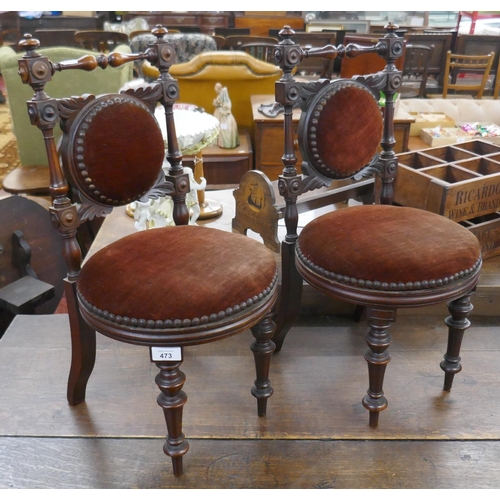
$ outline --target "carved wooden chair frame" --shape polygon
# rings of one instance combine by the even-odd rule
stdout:
[[[293,42],[293,31],[287,26],[279,33],[283,40],[275,49],[275,61],[282,68],[283,76],[276,84],[276,102],[284,108],[284,138],[283,171],[278,180],[279,193],[283,198],[286,235],[281,244],[282,282],[276,317],[277,330],[273,337],[277,353],[300,310],[303,280],[326,295],[355,304],[357,317],[365,311],[369,330],[365,339],[368,346],[365,357],[368,364],[369,388],[362,402],[369,413],[370,427],[377,427],[380,413],[388,406],[382,389],[385,369],[391,358],[388,349],[392,339],[389,330],[399,307],[414,307],[447,302],[450,315],[445,321],[448,328],[448,346],[440,367],[445,372],[444,391],[450,391],[455,374],[461,371],[459,352],[464,332],[470,325],[467,316],[472,309],[471,300],[479,278],[482,260],[479,242],[469,231],[443,216],[409,207],[392,207],[394,199],[394,183],[397,173],[398,159],[394,151],[394,98],[400,87],[402,77],[394,62],[404,53],[403,40],[395,35],[397,27],[389,22],[386,35],[373,45],[361,47],[355,44],[306,49]],[[354,206],[322,215],[309,222],[298,235],[299,198],[306,193],[328,186],[336,179],[360,180],[376,174],[372,201],[364,207]],[[306,83],[296,81],[293,76],[296,67],[304,57],[354,57],[366,53],[375,53],[386,61],[385,67],[378,73]],[[292,110],[298,102],[302,110],[297,135],[302,158],[302,175],[297,168]],[[389,226],[397,231],[387,238],[378,238],[376,230],[385,230]],[[397,245],[404,271],[399,275],[398,258],[391,255]],[[428,266],[432,263],[437,271],[430,279]],[[333,193],[342,191],[334,188],[325,199],[333,199]],[[415,226],[415,231],[408,233],[408,224]],[[372,224],[367,231],[366,216]],[[413,242],[407,246],[405,236]]]
[[[385,96],[385,115],[383,135],[381,143],[382,151],[378,157],[359,174],[358,180],[377,174],[376,190],[380,203],[391,204],[393,200],[393,184],[397,169],[397,159],[393,148],[395,144],[393,125],[394,111],[394,96],[401,85],[401,73],[393,63],[403,54],[403,41],[395,33],[397,26],[390,24],[386,27],[388,32],[376,45],[366,47],[353,44],[334,46],[330,45],[320,48],[304,49],[292,42],[294,32],[286,27],[280,34],[284,40],[276,48],[275,59],[283,71],[283,77],[276,84],[276,101],[284,107],[284,128],[292,129],[292,112],[298,101],[304,111],[309,98],[323,85],[331,82],[326,80],[310,83],[301,83],[294,80],[293,70],[300,60],[306,57],[325,57],[331,59],[347,57],[351,58],[366,53],[376,53],[387,61],[385,69],[375,74],[355,76],[351,80],[365,84],[376,93],[383,92]],[[291,134],[285,134],[284,154],[282,158],[284,169],[278,180],[278,189],[285,202],[283,213],[286,229],[285,239],[281,242],[282,282],[276,318],[277,328],[273,339],[276,344],[276,353],[281,349],[283,342],[299,311],[303,281],[295,266],[295,246],[298,236],[298,201],[300,196],[310,191],[328,186],[332,182],[317,176],[301,175],[296,168],[297,159]],[[356,195],[356,187],[352,188],[341,187],[331,193],[325,200],[329,202]],[[361,182],[359,188],[361,193],[365,193],[365,183]]]
[[[167,127],[167,151],[165,155],[163,138],[159,127],[154,127],[155,158],[141,200],[145,201],[168,195],[172,197],[174,204],[173,219],[179,230],[189,229],[189,211],[185,201],[190,189],[189,175],[184,171],[174,123],[174,103],[179,97],[178,81],[170,75],[170,66],[175,63],[175,49],[163,36],[168,31],[158,25],[151,33],[157,38],[142,52],[137,54],[122,54],[116,53],[85,56],[77,60],[54,63],[37,52],[40,42],[28,34],[19,44],[27,52],[19,61],[19,74],[23,83],[31,86],[35,93],[27,105],[31,123],[42,131],[49,160],[51,198],[50,217],[63,242],[63,253],[68,272],[63,286],[68,305],[71,334],[72,356],[67,393],[68,402],[73,406],[85,401],[86,385],[94,367],[97,331],[114,339],[139,345],[167,347],[180,346],[180,361],[156,360],[151,349],[151,360],[161,369],[156,381],[161,393],[157,401],[164,411],[168,432],[164,452],[172,458],[174,474],[178,476],[183,474],[183,457],[189,447],[182,430],[182,411],[187,398],[182,389],[186,377],[180,370],[183,347],[209,342],[250,329],[256,340],[250,347],[254,354],[257,376],[251,391],[257,402],[258,416],[266,415],[267,401],[273,392],[268,377],[271,357],[274,347],[271,338],[274,331],[273,310],[277,295],[277,272],[274,257],[256,241],[209,228],[201,230],[205,235],[210,231],[213,239],[226,238],[238,251],[266,256],[266,275],[273,274],[270,285],[259,292],[248,290],[243,302],[214,314],[186,319],[143,320],[140,316],[121,319],[88,303],[76,285],[91,260],[82,267],[82,255],[77,239],[77,229],[82,222],[108,214],[113,208],[135,201],[120,193],[116,200],[102,194],[94,185],[82,159],[78,160],[79,134],[86,134],[86,119],[91,120],[94,110],[121,102],[129,102],[153,123],[155,106],[159,103],[164,107]],[[156,81],[141,88],[100,96],[88,95],[72,98],[54,99],[45,94],[45,86],[57,71],[75,70],[92,71],[98,68],[117,67],[135,61],[147,61],[158,68],[160,75]],[[59,123],[65,133],[59,152],[54,139],[53,129]],[[156,155],[160,165],[166,156],[169,165],[168,172],[157,170]],[[146,231],[147,237],[161,230]],[[235,265],[240,266],[241,254]],[[201,314],[190,309],[189,314]],[[80,110],[85,120],[79,118]]]

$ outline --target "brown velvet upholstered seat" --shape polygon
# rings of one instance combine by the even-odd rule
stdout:
[[[243,236],[215,229],[189,225],[176,227],[159,228],[125,237],[97,252],[84,265],[77,282],[78,296],[88,318],[96,326],[103,324],[109,329],[121,326],[131,328],[119,334],[124,340],[139,342],[143,339],[158,336],[158,342],[173,344],[180,342],[184,345],[197,344],[220,336],[220,332],[210,329],[237,326],[237,319],[266,302],[274,291],[277,277],[275,257],[260,243]],[[171,270],[168,263],[176,259],[176,266]],[[217,252],[203,251],[209,248],[218,248]],[[167,333],[168,339],[162,338]]]
[[[471,232],[453,221],[429,212],[412,208],[387,205],[352,206],[327,214],[312,221],[302,230],[297,243],[297,265],[301,273],[309,282],[316,281],[324,288],[335,287],[338,295],[348,299],[362,294],[364,301],[376,304],[386,303],[408,306],[419,302],[425,294],[434,295],[444,293],[450,288],[455,294],[457,285],[475,275],[481,264],[481,255],[479,241]]]
[[[182,390],[185,376],[180,370],[184,347],[215,341],[250,329],[255,338],[251,348],[255,356],[256,379],[250,393],[257,399],[258,416],[265,416],[268,398],[273,394],[268,375],[274,345],[271,340],[274,330],[273,309],[277,296],[277,265],[273,254],[261,243],[242,235],[190,224],[186,196],[190,192],[189,175],[184,172],[176,134],[172,108],[179,95],[178,83],[170,76],[169,69],[175,61],[175,50],[163,37],[165,29],[157,27],[153,31],[155,38],[144,52],[126,55],[115,53],[55,64],[36,52],[39,42],[27,35],[21,43],[27,52],[19,62],[21,80],[35,89],[35,97],[28,102],[28,113],[33,124],[40,128],[46,141],[51,176],[52,220],[63,239],[63,251],[68,270],[65,287],[71,327],[72,357],[67,396],[71,406],[84,402],[87,383],[95,362],[96,331],[116,340],[150,347],[151,360],[161,370],[155,380],[161,392],[158,401],[164,412],[168,433],[163,451],[172,458],[174,475],[183,474],[183,456],[189,449],[182,430],[182,414],[187,398]],[[113,208],[139,201],[145,204],[166,196],[172,197],[174,226],[140,231],[118,240],[96,252],[83,264],[76,233],[80,223],[109,213]],[[141,88],[116,94],[88,95],[52,99],[43,90],[56,71],[104,69],[147,59],[160,70],[159,80]],[[154,114],[158,104],[164,107],[168,147],[165,155],[165,140]],[[55,123],[60,124],[64,135],[58,151],[53,136]]]
[[[316,53],[354,57],[363,52],[374,52],[386,60],[386,68],[379,73],[332,81],[324,80],[306,84],[294,81],[292,74],[301,57],[314,57],[314,50],[308,51],[293,43],[293,31],[286,28],[280,33],[284,41],[274,50],[285,75],[276,85],[276,100],[285,107],[283,173],[279,179],[280,192],[286,200],[285,219],[287,234],[282,244],[283,281],[275,339],[278,352],[299,308],[303,280],[327,295],[362,306],[369,325],[365,358],[368,364],[369,388],[362,404],[370,411],[370,426],[377,427],[380,412],[388,406],[383,390],[385,369],[391,357],[388,350],[391,340],[388,328],[395,320],[397,307],[414,307],[446,302],[451,315],[445,321],[449,328],[448,347],[441,366],[445,373],[444,390],[450,390],[453,378],[461,369],[459,352],[464,331],[469,325],[467,315],[472,308],[470,298],[476,287],[482,263],[479,241],[466,228],[438,214],[412,208],[393,205],[393,187],[397,169],[393,124],[394,96],[401,83],[401,74],[393,63],[403,52],[402,42],[395,34],[396,26],[389,24],[387,35],[371,47],[346,46],[321,49]],[[309,222],[298,235],[297,198],[307,191],[329,184],[332,179],[360,179],[377,174],[374,193],[375,204],[364,205],[355,200]],[[291,110],[298,101],[302,110],[298,131],[299,148],[303,159],[301,175],[297,173]]]

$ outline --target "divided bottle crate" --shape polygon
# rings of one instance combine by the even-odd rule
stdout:
[[[500,254],[500,145],[481,140],[473,140],[463,143],[398,154],[398,173],[395,183],[395,203],[422,209],[442,215],[467,227],[477,236],[483,247],[483,259]]]

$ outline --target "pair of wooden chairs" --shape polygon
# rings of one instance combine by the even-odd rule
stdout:
[[[28,35],[21,44],[27,52],[19,62],[21,80],[36,92],[27,105],[31,123],[39,128],[45,140],[51,174],[52,220],[63,239],[68,272],[65,284],[72,338],[72,360],[68,384],[68,400],[72,406],[85,401],[86,384],[94,366],[96,331],[116,340],[150,347],[151,360],[158,366],[159,404],[164,410],[168,433],[163,451],[172,458],[174,475],[183,474],[182,459],[189,447],[182,431],[182,412],[187,398],[182,389],[186,376],[180,371],[184,347],[216,341],[250,328],[256,340],[252,345],[257,375],[251,392],[258,400],[258,415],[265,415],[267,402],[273,391],[269,379],[270,362],[276,344],[279,348],[299,309],[303,278],[324,293],[364,306],[370,328],[366,339],[368,346],[369,388],[363,402],[370,415],[370,425],[376,426],[380,412],[388,405],[382,389],[391,338],[388,329],[399,306],[414,307],[450,300],[449,345],[441,366],[445,372],[445,389],[449,391],[453,377],[461,369],[459,351],[481,265],[479,244],[468,230],[443,217],[420,210],[392,206],[392,188],[397,169],[393,131],[393,98],[402,78],[393,63],[402,53],[402,44],[390,24],[387,35],[372,47],[348,46],[303,49],[293,41],[293,30],[282,29],[282,42],[275,47],[274,57],[284,74],[276,86],[276,100],[284,107],[284,169],[278,185],[286,202],[285,215],[287,234],[282,244],[282,285],[276,317],[274,307],[278,297],[278,276],[275,255],[259,242],[240,234],[189,225],[185,200],[190,181],[183,171],[173,116],[173,104],[179,97],[177,81],[168,73],[175,60],[173,47],[163,39],[166,29],[154,28],[155,39],[142,54],[113,54],[55,63],[37,52],[39,43]],[[146,200],[167,194],[173,198],[175,226],[135,233],[99,250],[83,266],[75,235],[80,223],[138,199]],[[43,89],[56,72],[114,67],[138,60],[146,60],[159,69],[158,81],[139,89],[113,94],[52,99]],[[297,197],[334,179],[346,179],[378,173],[377,204],[350,207],[316,218],[297,235]],[[366,52],[376,53],[387,62],[384,71],[352,79],[324,80],[310,83],[297,82],[292,74],[303,57],[353,57]],[[298,103],[303,108],[298,137],[304,162],[301,175],[297,171],[291,110]],[[158,103],[164,107],[168,142],[165,165],[164,139],[153,114]],[[53,137],[53,129],[59,122],[64,135],[58,152]],[[386,103],[381,113],[379,93],[385,93]]]

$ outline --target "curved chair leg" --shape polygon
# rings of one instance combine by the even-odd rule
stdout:
[[[67,389],[67,398],[70,405],[75,406],[85,401],[86,389],[88,381],[95,365],[96,351],[96,332],[83,319],[79,311],[76,295],[76,284],[65,280],[64,285],[65,296],[67,303],[70,325],[72,357]]]
[[[383,383],[386,367],[392,357],[388,351],[392,339],[388,331],[391,323],[395,321],[396,310],[390,309],[384,309],[370,308],[367,310],[368,318],[369,331],[365,339],[369,348],[365,354],[365,358],[368,364],[369,380],[369,388],[362,402],[364,407],[370,412],[369,425],[375,429],[378,425],[379,415],[387,406],[387,400],[384,396],[383,389]]]
[[[183,456],[187,453],[189,446],[182,431],[182,427],[183,407],[187,400],[187,396],[182,390],[186,378],[184,373],[179,368],[183,361],[174,361],[170,362],[157,362],[156,364],[160,369],[160,373],[156,376],[155,381],[161,391],[157,399],[158,403],[163,409],[167,427],[167,433],[166,441],[163,448],[165,454],[172,458],[173,471],[175,476],[181,476],[183,473]]]
[[[251,346],[254,355],[256,371],[256,379],[251,390],[253,396],[257,398],[258,408],[258,416],[265,416],[267,408],[267,401],[273,393],[269,378],[270,365],[272,356],[275,349],[275,344],[271,339],[274,333],[276,326],[272,319],[274,313],[271,311],[257,324],[250,328],[255,339]]]
[[[281,254],[282,276],[282,281],[277,312],[275,319],[276,325],[276,330],[272,340],[276,345],[275,354],[281,350],[285,337],[299,314],[301,300],[302,296],[303,278],[298,272],[295,265],[295,242],[291,242],[283,241]]]
[[[460,352],[463,336],[465,331],[470,325],[468,318],[469,313],[473,310],[471,302],[472,293],[448,303],[448,309],[451,315],[444,320],[449,329],[447,349],[443,360],[440,365],[445,374],[443,390],[450,392],[452,385],[455,374],[460,372],[462,368],[460,361]]]

